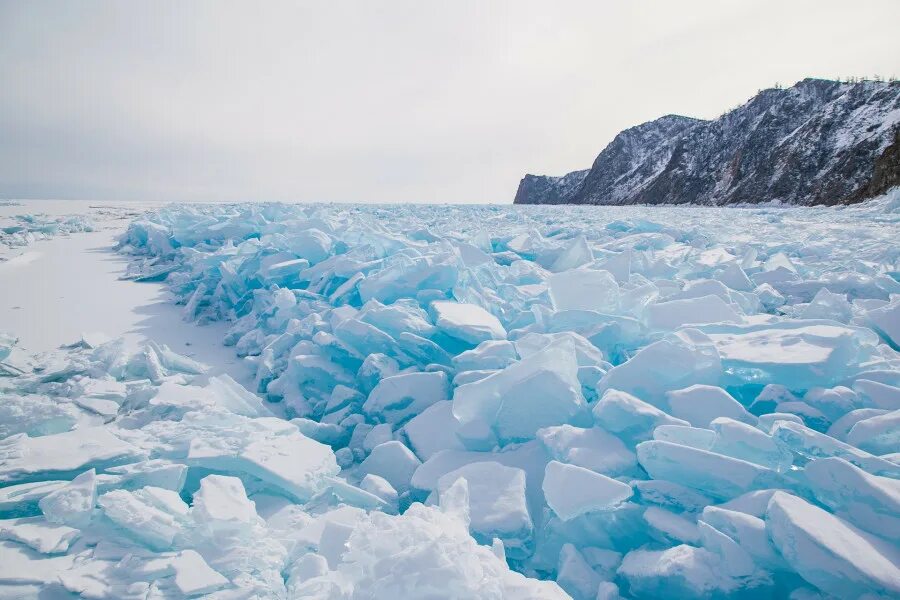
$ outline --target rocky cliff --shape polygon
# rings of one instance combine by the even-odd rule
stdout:
[[[721,205],[778,201],[790,204],[814,205],[858,202],[900,184],[900,83],[866,81],[853,84],[807,78],[790,88],[765,90],[743,105],[712,121],[671,115],[622,131],[598,156],[590,169],[558,177],[526,175],[521,181],[514,202],[518,204],[690,204]]]

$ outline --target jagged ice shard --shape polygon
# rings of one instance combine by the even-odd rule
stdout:
[[[170,206],[135,219],[119,242],[132,280],[165,280],[189,322],[225,321],[231,326],[223,341],[243,360],[251,389],[157,343],[130,350],[117,340],[79,342],[42,355],[30,355],[9,336],[0,336],[0,597],[288,599],[517,598],[890,598],[900,596],[900,192],[849,208],[656,208],[219,205]]]

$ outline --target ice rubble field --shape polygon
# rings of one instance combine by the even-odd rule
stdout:
[[[0,261],[10,258],[16,251],[31,245],[36,241],[51,238],[57,235],[64,235],[95,230],[91,219],[82,215],[50,216],[42,214],[20,214],[14,216],[0,217]],[[0,206],[6,207],[19,205],[10,201],[0,201]]]
[[[130,224],[119,250],[134,257],[128,278],[165,281],[181,300],[187,321],[234,323],[226,340],[255,372],[256,394],[159,344],[128,352],[122,343],[89,337],[47,355],[29,356],[7,337],[0,344],[0,500],[0,597],[178,598],[202,595],[217,598],[708,598],[712,597],[897,598],[900,585],[900,192],[862,206],[842,209],[740,209],[549,207],[171,206]]]

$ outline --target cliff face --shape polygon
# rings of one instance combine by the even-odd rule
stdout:
[[[559,177],[526,176],[521,182],[514,202],[520,204],[570,203],[579,204],[671,204],[694,203],[710,205],[780,201],[791,204],[806,205],[847,203],[864,200],[900,183],[900,83],[870,82],[847,84],[831,81],[807,79],[788,89],[767,89],[740,107],[715,120],[707,121],[670,115],[621,132],[597,157],[591,169]]]

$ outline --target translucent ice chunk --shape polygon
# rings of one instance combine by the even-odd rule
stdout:
[[[524,558],[529,555],[533,525],[526,502],[525,490],[526,480],[525,472],[517,468],[508,467],[494,461],[483,461],[469,464],[444,475],[438,480],[438,492],[443,493],[458,479],[462,478],[466,480],[469,492],[470,530],[480,543],[487,543],[494,538],[499,538],[503,543],[507,553],[512,558]]]
[[[772,570],[783,569],[785,565],[783,560],[775,549],[767,533],[765,521],[760,517],[719,506],[706,506],[702,512],[701,519],[719,531],[728,536],[764,568]]]
[[[860,527],[888,539],[900,540],[900,482],[894,479],[872,475],[840,458],[823,458],[811,461],[804,470],[804,475],[817,500],[834,511],[839,515]]]
[[[50,435],[32,438],[23,434],[15,435],[0,441],[0,482],[7,483],[30,480],[36,478],[47,479],[60,474],[65,474],[83,470],[91,466],[99,468],[140,460],[144,457],[139,449],[117,437],[105,427],[87,427],[81,429]]]
[[[371,392],[362,409],[368,414],[382,421],[392,423],[401,423],[418,414],[436,402],[449,399],[449,381],[446,373],[442,371],[418,373],[404,373],[382,379]]]
[[[228,580],[209,566],[200,554],[193,550],[184,550],[171,562],[175,572],[174,579],[175,585],[179,592],[187,596],[194,596],[212,593],[228,585]]]
[[[506,330],[497,318],[480,306],[446,301],[437,301],[432,303],[431,308],[434,314],[434,320],[436,327],[449,335],[471,344],[478,344],[487,340],[502,340],[506,338]]]
[[[0,513],[10,516],[37,514],[39,510],[38,505],[39,500],[51,492],[67,485],[68,481],[57,481],[49,480],[12,485],[0,488]]]
[[[0,540],[10,540],[24,544],[43,554],[54,554],[65,553],[74,540],[80,535],[79,530],[69,526],[50,523],[39,517],[5,520],[0,520]]]
[[[97,482],[95,470],[91,469],[79,475],[66,485],[49,493],[39,500],[39,506],[46,519],[53,523],[69,525],[73,527],[80,528],[87,526],[90,521],[97,498]]]
[[[619,306],[619,287],[614,276],[606,270],[575,269],[554,274],[549,279],[550,293],[554,306],[559,311],[572,310],[587,310],[605,313],[617,313]]]
[[[410,481],[417,468],[422,464],[416,456],[401,442],[392,440],[381,444],[374,448],[367,458],[360,464],[361,473],[378,475],[386,480],[399,492],[403,492],[409,489]]]
[[[786,472],[793,463],[793,455],[789,450],[779,444],[769,435],[751,425],[726,417],[720,417],[713,420],[710,425],[716,436],[710,450],[717,453],[723,454],[758,464],[779,472]]]
[[[136,539],[156,550],[165,550],[171,548],[176,535],[182,532],[185,526],[188,509],[178,495],[170,490],[149,487],[133,492],[115,490],[98,497],[98,503],[107,518]]]
[[[608,389],[594,407],[593,414],[595,423],[607,430],[631,441],[641,441],[651,438],[655,428],[662,425],[672,425],[689,426],[688,422],[674,417],[628,393],[615,389]]]
[[[653,439],[671,442],[676,444],[688,446],[705,450],[711,449],[716,437],[715,432],[709,429],[694,427],[675,425],[659,425],[653,431]]]
[[[694,298],[674,300],[649,305],[645,312],[647,324],[651,329],[662,331],[671,331],[685,325],[725,322],[740,323],[743,319],[733,308],[718,296],[711,295]]]
[[[895,349],[900,349],[900,301],[895,297],[888,305],[868,311],[865,318],[870,322],[885,341]]]
[[[789,565],[805,579],[822,590],[839,598],[858,598],[862,594],[890,597],[900,594],[900,569],[881,544],[830,513],[795,496],[777,492],[770,501],[766,515],[767,530],[776,546]]]
[[[752,375],[754,383],[790,382],[793,388],[801,389],[837,383],[869,357],[877,340],[870,330],[838,324],[832,321],[805,321],[801,320],[759,325],[733,326],[713,325],[702,328],[713,341],[721,357],[723,366],[738,379]]]
[[[552,272],[559,272],[577,268],[589,263],[594,259],[593,254],[585,236],[577,236],[570,241],[563,251],[559,255],[551,267]]]
[[[440,450],[451,449],[463,450],[463,446],[456,434],[460,424],[452,412],[452,402],[445,400],[437,402],[406,423],[404,429],[411,445],[412,449],[421,460],[426,461]]]
[[[453,412],[463,426],[479,420],[491,426],[502,441],[517,441],[532,439],[539,428],[571,422],[577,424],[587,422],[587,409],[577,377],[577,363],[574,350],[571,345],[561,342],[552,345],[486,378],[456,388],[453,398]]]
[[[708,451],[663,441],[654,440],[640,443],[636,448],[639,462],[653,479],[663,479],[678,482],[718,498],[727,499],[732,498],[746,491],[778,486],[781,481],[776,473],[766,468],[749,462]]]
[[[633,491],[629,485],[584,468],[555,461],[547,463],[543,485],[543,490],[548,504],[559,517],[565,521],[592,511],[612,509],[632,496]]]
[[[587,428],[579,428],[567,424],[539,429],[536,435],[546,448],[550,456],[557,460],[582,467],[611,476],[621,475],[632,470],[636,465],[636,456],[620,439],[599,427]]]
[[[790,421],[777,421],[772,428],[772,435],[776,442],[783,445],[790,450],[808,459],[823,458],[832,456],[842,458],[872,474],[889,476],[895,478],[900,477],[900,466],[804,426]]]
[[[861,420],[854,425],[847,434],[846,442],[871,453],[880,455],[898,451],[900,447],[900,409]]]
[[[568,543],[563,545],[560,554],[556,582],[575,600],[595,600],[597,596],[597,591],[602,581],[600,575],[594,571],[576,547]]]
[[[719,354],[709,338],[696,330],[687,329],[668,336],[664,339],[646,346],[638,352],[628,361],[613,368],[601,381],[599,391],[613,388],[627,392],[652,402],[656,399],[660,399],[665,392],[695,384],[717,384],[722,371]],[[647,377],[647,372],[652,372],[654,377]]]
[[[711,421],[718,417],[727,417],[750,424],[756,424],[756,418],[749,414],[744,407],[722,388],[716,386],[702,385],[694,385],[687,388],[667,392],[666,397],[668,401],[671,413],[674,417],[686,420],[696,427],[708,427]]]

